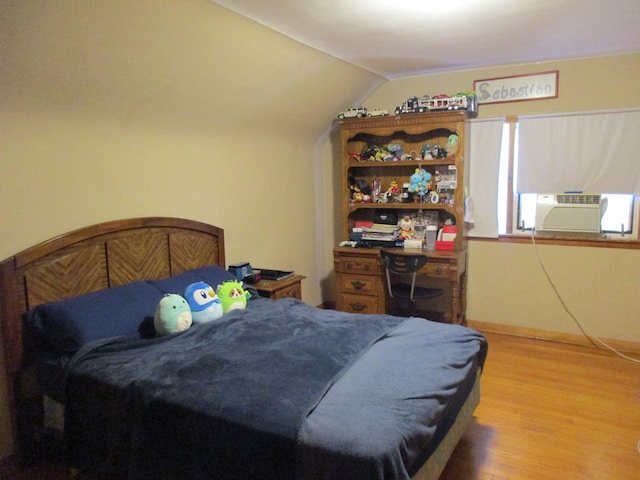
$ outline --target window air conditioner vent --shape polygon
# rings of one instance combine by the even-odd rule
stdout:
[[[600,205],[600,195],[584,194],[557,194],[556,196],[557,204],[562,204],[564,205],[569,204],[592,205]]]
[[[537,198],[536,213],[536,223],[535,227],[537,231],[569,232],[580,233],[600,233],[601,218],[606,210],[606,201],[600,195],[586,194],[539,194]]]

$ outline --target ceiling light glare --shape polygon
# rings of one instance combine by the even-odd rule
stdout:
[[[423,12],[435,14],[442,14],[453,13],[462,11],[471,4],[476,3],[478,0],[380,0],[381,4],[391,10],[400,9],[416,12]]]

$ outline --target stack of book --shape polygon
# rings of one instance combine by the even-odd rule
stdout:
[[[384,242],[395,243],[399,236],[400,228],[396,225],[392,225],[375,223],[370,226],[366,226],[362,227],[362,241]]]

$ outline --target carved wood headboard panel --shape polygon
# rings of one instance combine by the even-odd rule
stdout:
[[[58,300],[139,280],[161,279],[190,269],[211,265],[225,267],[224,232],[221,228],[195,221],[175,218],[152,217],[112,221],[83,228],[60,236],[30,248],[5,260],[0,263],[0,324],[7,370],[11,377],[22,369],[23,352],[22,314],[40,303]]]

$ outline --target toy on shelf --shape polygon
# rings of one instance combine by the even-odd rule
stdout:
[[[394,155],[385,147],[380,145],[368,144],[363,147],[362,153],[361,151],[360,156],[363,161],[387,161],[392,160]]]
[[[395,114],[422,113],[431,111],[448,110],[465,110],[471,113],[477,113],[478,103],[475,93],[471,92],[461,92],[450,96],[446,94],[441,94],[433,96],[425,95],[419,97],[415,96],[409,98],[399,106],[395,107]]]
[[[459,139],[457,134],[451,134],[448,138],[446,144],[444,148],[445,151],[447,156],[451,156],[455,155],[458,151],[459,147]]]
[[[371,187],[366,180],[350,177],[350,199],[352,203],[365,203],[371,201]]]
[[[338,114],[337,117],[338,119],[353,118],[361,118],[367,116],[367,109],[364,107],[352,107],[346,109]]]
[[[353,118],[372,117],[385,116],[389,115],[389,111],[385,109],[377,108],[368,109],[362,106],[360,107],[354,107],[348,108],[338,114],[337,117],[338,119],[342,120],[346,118]]]
[[[442,159],[447,157],[447,151],[442,147],[436,144],[427,144],[422,146],[421,153],[421,157],[423,160]]]
[[[414,201],[417,202],[423,203],[425,195],[429,192],[432,175],[428,172],[421,168],[416,168],[415,172],[411,175],[408,189],[409,193],[413,193]]]
[[[389,115],[389,114],[388,110],[378,108],[368,109],[367,116],[370,117],[381,116],[385,116]]]
[[[411,217],[409,215],[405,215],[399,220],[400,233],[399,235],[401,239],[406,239],[414,237],[414,233],[412,221]]]

